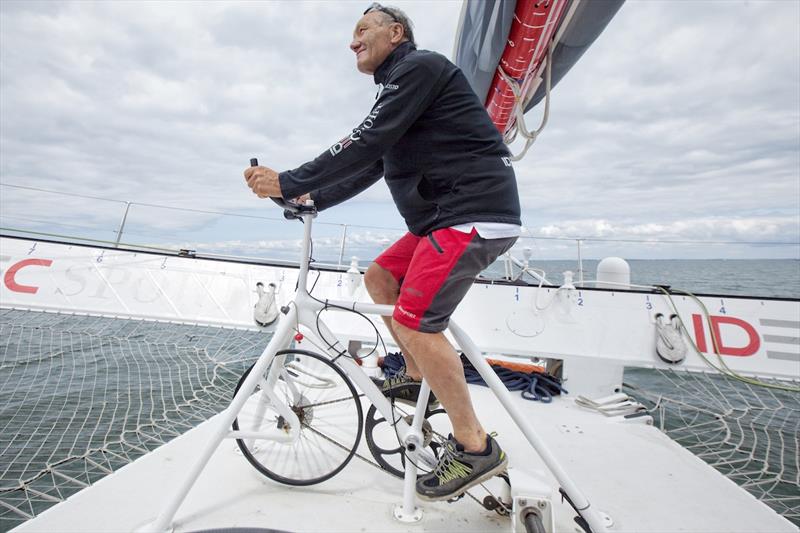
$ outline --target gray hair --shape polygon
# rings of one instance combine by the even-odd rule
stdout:
[[[399,23],[403,27],[404,35],[410,42],[416,46],[416,44],[413,33],[413,24],[406,14],[400,8],[389,6],[385,6],[375,3],[367,11],[367,13],[374,12],[380,13],[384,23]]]

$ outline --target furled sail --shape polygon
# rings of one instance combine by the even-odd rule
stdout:
[[[522,120],[523,114],[537,105],[571,68],[601,33],[622,5],[625,0],[464,0],[454,52],[454,61],[466,75],[476,93],[484,101],[487,111],[507,142],[511,143],[519,132],[532,142],[537,132],[528,132]]]

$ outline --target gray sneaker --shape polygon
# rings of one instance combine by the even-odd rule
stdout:
[[[464,447],[450,434],[442,450],[439,462],[433,471],[420,477],[416,484],[416,491],[419,498],[424,501],[431,501],[448,500],[461,495],[470,488],[491,478],[505,471],[507,467],[507,457],[491,435],[487,435],[487,447],[485,451],[477,454],[464,451]]]
[[[373,378],[371,379],[381,390],[384,396],[402,403],[412,405],[416,405],[421,389],[421,382],[415,380],[406,374],[404,366],[393,376],[384,380]],[[428,400],[428,408],[434,408],[440,404],[431,390]]]

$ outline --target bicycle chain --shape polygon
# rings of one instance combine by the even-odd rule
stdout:
[[[350,400],[354,397],[348,396],[339,399],[329,400],[324,402],[302,405],[298,407],[306,408],[323,406]],[[365,395],[363,393],[355,397],[357,398],[361,398]]]

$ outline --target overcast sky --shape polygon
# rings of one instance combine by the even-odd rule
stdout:
[[[293,168],[319,154],[360,122],[370,109],[376,92],[371,78],[358,73],[349,45],[352,28],[369,2],[54,2],[1,0],[0,5],[0,182],[118,200],[279,218],[271,203],[252,196],[241,175],[251,156],[278,170]],[[524,212],[523,221],[531,236],[800,243],[800,1],[628,1],[589,51],[554,90],[549,125],[525,159],[515,165]],[[112,240],[125,204],[67,197],[0,186],[0,226],[75,233],[88,225]],[[275,239],[287,224],[253,219],[221,220],[217,217],[133,205],[129,222],[130,241],[187,242],[197,247]],[[628,257],[799,257],[800,246],[605,243],[586,242],[583,254],[593,258],[612,252]],[[451,56],[461,1],[387,1],[404,9],[413,20],[419,46]],[[382,181],[356,199],[322,214],[319,221],[403,228]],[[573,257],[571,242],[529,239],[539,258]],[[360,238],[388,242],[396,231],[351,231]],[[528,120],[536,125],[539,115],[534,110]],[[339,228],[326,230],[334,241]]]

